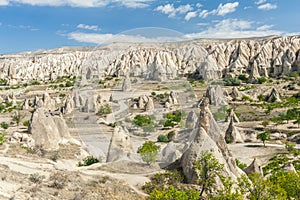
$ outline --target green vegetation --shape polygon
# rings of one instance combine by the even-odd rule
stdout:
[[[40,85],[40,82],[36,81],[34,81],[30,83],[32,84],[30,85],[38,86],[36,85]]]
[[[8,123],[4,122],[1,123],[1,128],[6,129],[8,129],[9,126]]]
[[[30,123],[30,121],[29,120],[25,120],[23,123],[23,127],[24,126],[28,127]]]
[[[69,81],[68,80],[65,84],[65,87],[70,87],[74,86],[73,82]]]
[[[138,152],[141,156],[143,161],[150,165],[150,164],[155,162],[158,156],[158,151],[160,147],[155,144],[155,143],[151,141],[147,141],[140,147],[138,149],[137,154]]]
[[[266,77],[261,77],[259,78],[258,79],[258,83],[261,84],[265,83],[267,81]]]
[[[243,170],[244,169],[247,167],[247,164],[241,162],[240,160],[236,159],[235,160],[236,164],[239,168]]]
[[[165,143],[169,142],[169,140],[167,136],[162,134],[160,134],[157,138],[158,143],[159,142],[163,142]]]
[[[4,79],[0,79],[0,86],[6,86],[8,82],[8,81]]]
[[[4,133],[0,133],[0,145],[1,145],[6,141],[6,137],[5,137]]]
[[[170,131],[167,135],[167,137],[169,141],[173,141],[174,138],[176,133],[174,132],[176,131]]]
[[[61,93],[60,92],[59,97],[64,98],[66,95],[67,94]]]
[[[165,117],[166,119],[163,125],[166,128],[173,128],[180,123],[180,122],[182,118],[182,112],[179,110],[177,110],[171,113],[168,113],[164,115],[164,119]]]
[[[226,86],[237,86],[241,85],[241,80],[237,78],[226,78],[223,80]]]
[[[244,96],[243,95],[242,100],[245,101],[253,102],[253,99],[248,96]]]
[[[227,109],[226,106],[220,106],[222,107],[218,108],[217,112],[214,112],[213,115],[216,121],[218,121],[225,120],[228,114],[228,110],[230,114],[230,110]]]
[[[275,116],[271,118],[271,121],[277,124],[282,124],[285,120],[288,124],[290,120],[294,120],[293,124],[298,124],[299,127],[300,121],[300,109],[298,108],[291,108],[293,109],[289,109],[285,112],[280,113],[278,116]]]
[[[19,124],[21,121],[25,116],[20,113],[21,112],[16,112],[12,117],[12,121],[16,122],[17,124],[18,127],[19,125]]]
[[[78,162],[77,166],[79,167],[84,166],[89,166],[95,163],[97,163],[100,161],[98,159],[92,156],[90,156],[86,157],[84,160],[83,158],[83,162]]]
[[[263,142],[264,148],[265,146],[265,142],[269,140],[270,140],[270,131],[267,131],[263,132],[257,135],[257,139],[259,139]]]
[[[98,112],[97,113],[98,116],[105,116],[111,113],[112,113],[112,111],[109,104],[104,104],[106,105],[101,105]]]
[[[138,126],[141,127],[148,125],[152,123],[153,123],[152,118],[150,116],[144,115],[136,115],[134,118],[133,123]]]
[[[265,101],[266,97],[264,95],[260,94],[257,96],[257,97],[259,101]]]

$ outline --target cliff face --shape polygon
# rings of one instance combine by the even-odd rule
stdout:
[[[84,75],[87,79],[109,75],[123,76],[127,74],[138,76],[142,76],[148,79],[163,80],[177,77],[176,76],[194,72],[198,70],[200,76],[207,80],[211,80],[219,78],[225,75],[231,77],[243,73],[248,73],[254,82],[259,76],[276,76],[289,74],[292,71],[300,71],[300,36],[290,36],[288,37],[270,37],[266,38],[225,40],[198,40],[174,43],[144,44],[113,44],[105,47],[89,48],[62,48],[53,50],[13,55],[4,55],[0,56],[0,78],[8,80],[10,84],[15,84],[19,82],[26,82],[36,80],[54,80],[60,76],[70,76],[68,75],[80,76]]]

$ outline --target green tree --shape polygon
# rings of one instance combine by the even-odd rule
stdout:
[[[265,142],[268,140],[270,140],[270,131],[267,131],[263,132],[257,135],[257,139],[259,139],[263,142],[264,148],[265,146]]]
[[[138,152],[141,156],[143,161],[150,165],[150,164],[155,162],[158,156],[159,151],[160,147],[155,144],[155,143],[151,141],[147,141],[140,147],[138,149],[137,154]]]
[[[164,143],[169,142],[169,140],[167,136],[162,134],[161,134],[157,137],[157,141],[160,142],[166,142]]]
[[[17,112],[12,116],[12,120],[17,123],[17,126],[19,126],[19,124],[21,121],[25,116],[20,113],[21,112]]]
[[[200,196],[202,198],[203,194],[208,192],[210,193],[214,190],[216,185],[217,185],[216,180],[217,177],[222,177],[221,173],[223,172],[223,165],[218,162],[218,161],[210,152],[206,151],[202,151],[200,156],[198,160],[194,163],[194,168],[197,174],[198,178],[198,183],[201,187]]]

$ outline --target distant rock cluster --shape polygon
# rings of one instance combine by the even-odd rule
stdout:
[[[95,49],[91,48],[62,48],[58,49],[13,55],[4,55],[0,56],[0,79],[8,80],[8,84],[12,85],[23,82],[40,81],[54,81],[63,76],[78,76],[82,77],[83,85],[86,80],[102,77],[106,75],[122,77],[130,75],[135,76],[140,76],[150,80],[164,81],[175,78],[181,75],[188,74],[196,72],[197,76],[201,77],[206,80],[215,80],[224,77],[234,77],[240,74],[248,74],[251,82],[257,82],[260,77],[287,75],[292,71],[300,71],[300,36],[288,36],[286,37],[270,37],[255,39],[212,40],[206,39],[175,43],[147,44],[140,45],[133,43],[129,45],[119,44],[115,44],[100,48]],[[124,86],[129,86],[127,81]]]

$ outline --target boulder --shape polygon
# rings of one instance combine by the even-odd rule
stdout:
[[[182,154],[177,149],[175,144],[173,143],[175,142],[169,142],[163,149],[161,153],[161,162],[167,163],[171,163],[174,162],[181,157]]]

